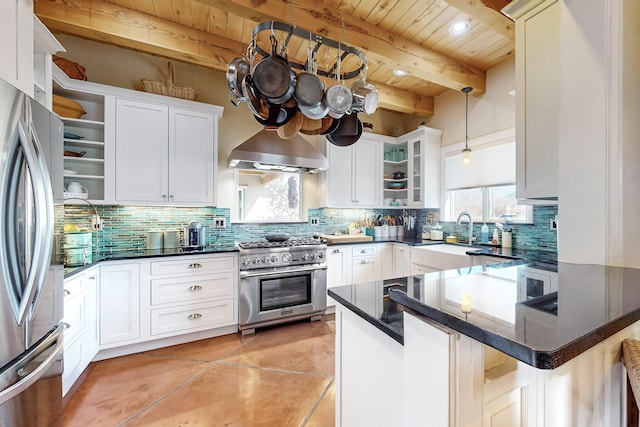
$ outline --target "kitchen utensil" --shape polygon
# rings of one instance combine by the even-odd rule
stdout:
[[[341,65],[341,58],[340,51],[339,49],[336,61],[336,83],[325,91],[325,102],[329,108],[329,113],[332,117],[341,118],[344,114],[349,112],[352,102],[352,95],[350,90],[340,81]]]
[[[303,121],[303,116],[301,112],[297,111],[291,119],[287,123],[277,128],[277,135],[284,139],[289,139],[294,137],[301,129]]]
[[[290,239],[290,235],[287,233],[275,233],[273,234],[268,234],[265,236],[266,240],[272,242],[285,241]]]
[[[250,64],[245,58],[235,58],[227,65],[226,77],[227,83],[231,91],[230,96],[230,100],[235,107],[241,102],[246,100],[242,91],[242,82],[245,76],[250,73]]]
[[[393,173],[393,179],[404,179],[405,177],[405,173],[400,171],[398,171]]]
[[[292,97],[296,88],[296,75],[291,69],[287,60],[277,53],[277,41],[275,35],[270,34],[271,50],[271,54],[260,61],[255,67],[253,73],[253,79],[256,89],[273,104],[283,103]]]
[[[269,104],[266,98],[255,88],[252,75],[246,75],[242,82],[242,93],[247,100],[247,104],[255,116],[265,120],[269,118]]]
[[[351,89],[353,99],[352,106],[352,110],[366,113],[367,114],[374,114],[378,106],[378,95],[374,86],[366,81],[363,76],[352,84]]]
[[[180,232],[177,230],[164,230],[163,233],[163,249],[172,249],[180,247]]]
[[[317,105],[313,107],[307,107],[301,104],[298,105],[299,110],[307,117],[311,119],[318,120],[328,115],[329,109],[326,104],[322,101]]]
[[[331,134],[326,135],[328,140],[335,145],[340,146],[348,146],[353,144],[359,140],[362,134],[362,124],[358,118],[357,120],[357,131],[355,135],[342,135],[338,134],[338,130],[340,126]],[[341,120],[341,124],[343,119],[348,116],[346,114]]]
[[[297,110],[294,108],[288,108],[283,105],[285,104],[269,104],[268,108],[270,113],[266,119],[256,116],[256,120],[261,124],[267,127],[273,128],[282,126],[289,122],[296,114]]]

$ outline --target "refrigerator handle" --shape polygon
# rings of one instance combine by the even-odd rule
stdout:
[[[36,214],[35,234],[36,238],[34,244],[33,256],[29,268],[23,296],[20,302],[17,319],[18,324],[22,324],[26,317],[33,312],[33,308],[37,302],[36,298],[42,286],[49,264],[52,247],[53,207],[53,200],[50,181],[46,166],[46,162],[43,157],[37,136],[30,123],[28,128],[31,138],[29,138],[23,126],[19,122],[18,129],[25,160],[30,171],[34,197],[34,207]]]
[[[46,335],[33,346],[15,359],[0,371],[0,378],[10,375],[15,372],[19,377],[23,377],[19,381],[0,391],[0,406],[24,391],[41,378],[54,361],[62,349],[63,345],[63,333],[65,328],[63,324],[59,323]],[[53,351],[35,369],[26,375],[26,366],[53,346]]]

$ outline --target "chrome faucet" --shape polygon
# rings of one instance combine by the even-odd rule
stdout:
[[[469,217],[468,218],[468,222],[469,238],[468,245],[472,245],[475,239],[473,236],[473,221],[471,216],[468,212],[464,211],[458,215],[457,222],[457,224],[461,224],[461,220],[463,216]]]

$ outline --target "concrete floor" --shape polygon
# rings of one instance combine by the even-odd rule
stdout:
[[[334,427],[334,350],[335,318],[331,315],[318,322],[303,321],[258,330],[255,335],[242,338],[239,333],[92,363],[84,376],[80,386],[73,389],[65,399],[64,426],[241,426],[245,427],[262,426],[315,426]]]

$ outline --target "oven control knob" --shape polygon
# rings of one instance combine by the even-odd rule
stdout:
[[[305,261],[309,260],[310,256],[309,254],[305,252],[301,257],[301,259]]]
[[[251,259],[249,258],[245,258],[242,260],[242,264],[245,266],[247,266],[251,263]]]
[[[291,257],[292,258],[290,253],[284,253],[281,258],[283,263],[288,263],[291,261]]]
[[[260,260],[258,257],[254,257],[252,261],[254,265],[255,264],[259,264]]]
[[[323,258],[323,253],[321,252],[318,252],[314,253],[314,258],[315,260],[319,260]]]
[[[275,264],[276,263],[278,262],[278,257],[277,255],[273,255],[270,257],[270,261]]]

